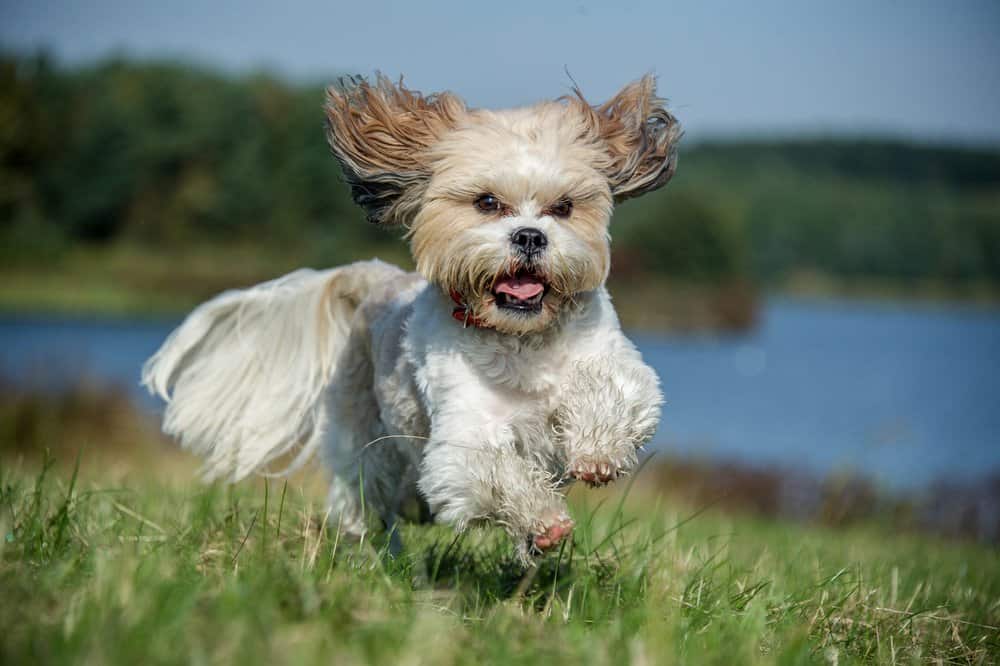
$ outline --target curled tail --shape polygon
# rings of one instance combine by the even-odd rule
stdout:
[[[205,472],[209,478],[226,477],[236,481],[263,468],[274,459],[294,451],[299,451],[287,471],[298,467],[314,453],[323,425],[322,395],[335,369],[337,359],[347,339],[354,312],[372,289],[403,273],[395,267],[375,260],[323,271],[305,269],[247,289],[226,292],[196,308],[143,366],[142,385],[167,401],[163,430],[179,439],[183,447],[206,457]]]

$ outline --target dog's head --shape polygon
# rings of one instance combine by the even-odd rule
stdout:
[[[674,174],[679,125],[656,95],[654,78],[648,76],[623,88],[612,100],[598,106],[589,105],[579,91],[557,100],[522,109],[495,111],[470,109],[452,93],[424,96],[381,77],[374,83],[352,78],[327,91],[328,141],[342,166],[354,200],[365,210],[371,223],[408,226],[416,267],[428,280],[459,296],[479,324],[513,335],[541,330],[553,323],[561,308],[577,294],[598,288],[607,277],[610,259],[608,227],[614,203],[660,188]]]

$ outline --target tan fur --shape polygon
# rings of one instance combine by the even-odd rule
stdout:
[[[681,134],[679,123],[663,106],[664,101],[657,96],[654,76],[647,75],[638,81],[628,84],[612,99],[597,107],[592,107],[587,103],[579,89],[574,90],[575,96],[566,98],[568,103],[586,118],[591,128],[605,145],[612,159],[611,165],[605,169],[616,203],[659,188],[666,184],[675,172],[677,159],[676,150]]]
[[[356,201],[365,208],[372,221],[410,226],[411,249],[421,275],[444,290],[460,292],[471,314],[488,326],[514,335],[547,329],[577,294],[598,288],[607,278],[610,261],[608,227],[614,203],[659,188],[671,178],[676,162],[677,122],[655,95],[655,80],[649,76],[628,85],[604,105],[591,106],[577,89],[573,95],[526,108],[500,111],[470,110],[450,92],[426,97],[379,77],[374,85],[354,80],[328,94],[329,141],[342,165]],[[496,308],[491,290],[499,277],[525,268],[505,240],[512,226],[536,226],[543,223],[554,241],[543,259],[531,269],[544,275],[549,287],[540,316],[524,317]],[[496,195],[505,203],[504,216],[484,216],[473,204],[484,193]],[[546,218],[546,209],[564,198],[573,201],[572,215],[565,219]]]
[[[425,158],[427,150],[465,114],[465,104],[458,97],[446,92],[426,97],[380,75],[373,85],[362,79],[344,79],[341,86],[328,88],[326,109],[328,142],[344,171],[355,201],[365,209],[370,221],[382,223],[406,223],[419,205],[421,189],[430,174]]]
[[[475,315],[489,326],[508,333],[519,334],[544,329],[555,320],[565,302],[578,293],[595,289],[605,280],[609,267],[608,223],[613,205],[606,178],[591,165],[607,160],[599,144],[578,140],[583,129],[563,104],[552,102],[531,108],[500,112],[472,111],[462,125],[447,135],[431,152],[435,171],[424,195],[424,203],[411,229],[411,248],[419,270],[428,280],[464,294]],[[550,243],[550,253],[539,266],[551,287],[541,316],[526,320],[494,308],[490,290],[498,278],[519,268],[517,256],[493,234],[495,223],[474,209],[473,200],[483,192],[491,192],[510,204],[510,216],[530,226],[543,209],[566,196],[574,201],[573,215],[557,224],[566,241]]]

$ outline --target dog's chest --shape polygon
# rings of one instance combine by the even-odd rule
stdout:
[[[512,339],[497,340],[471,335],[464,339],[452,339],[452,344],[442,344],[440,339],[429,348],[418,348],[414,354],[407,354],[415,385],[421,396],[421,401],[431,419],[443,415],[477,414],[477,418],[486,418],[516,421],[530,420],[544,423],[558,405],[567,367],[571,365],[565,353],[560,350]]]
[[[405,327],[401,349],[414,380],[412,385],[419,394],[419,401],[429,420],[493,420],[546,424],[561,401],[562,392],[571,388],[564,385],[581,353],[578,325],[555,328],[539,335],[514,336],[502,335],[493,331],[462,328],[450,317],[441,316],[439,295],[435,293],[416,299],[412,316]]]
[[[567,361],[566,355],[559,350],[546,347],[534,347],[515,341],[511,341],[507,344],[492,346],[469,354],[470,364],[486,379],[488,384],[501,391],[525,394],[533,399],[557,393],[561,386]]]

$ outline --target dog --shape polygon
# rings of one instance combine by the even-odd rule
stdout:
[[[306,269],[248,289],[224,293],[194,310],[143,367],[142,384],[167,402],[163,429],[206,460],[205,475],[236,481],[285,459],[294,470],[319,451],[332,476],[328,499],[330,525],[360,539],[370,528],[368,515],[378,515],[398,553],[397,520],[434,520],[462,529],[487,522],[504,527],[523,562],[556,546],[573,531],[563,492],[575,479],[597,487],[628,473],[637,463],[637,452],[656,432],[663,400],[657,376],[622,332],[605,285],[610,265],[609,225],[615,204],[664,186],[676,170],[679,123],[656,94],[655,80],[649,75],[628,85],[603,105],[590,105],[576,87],[567,96],[525,108],[497,111],[470,108],[452,92],[424,96],[380,75],[372,81],[352,77],[327,90],[327,138],[354,199],[376,225],[405,227],[417,270],[413,274],[374,259],[318,272]]]

